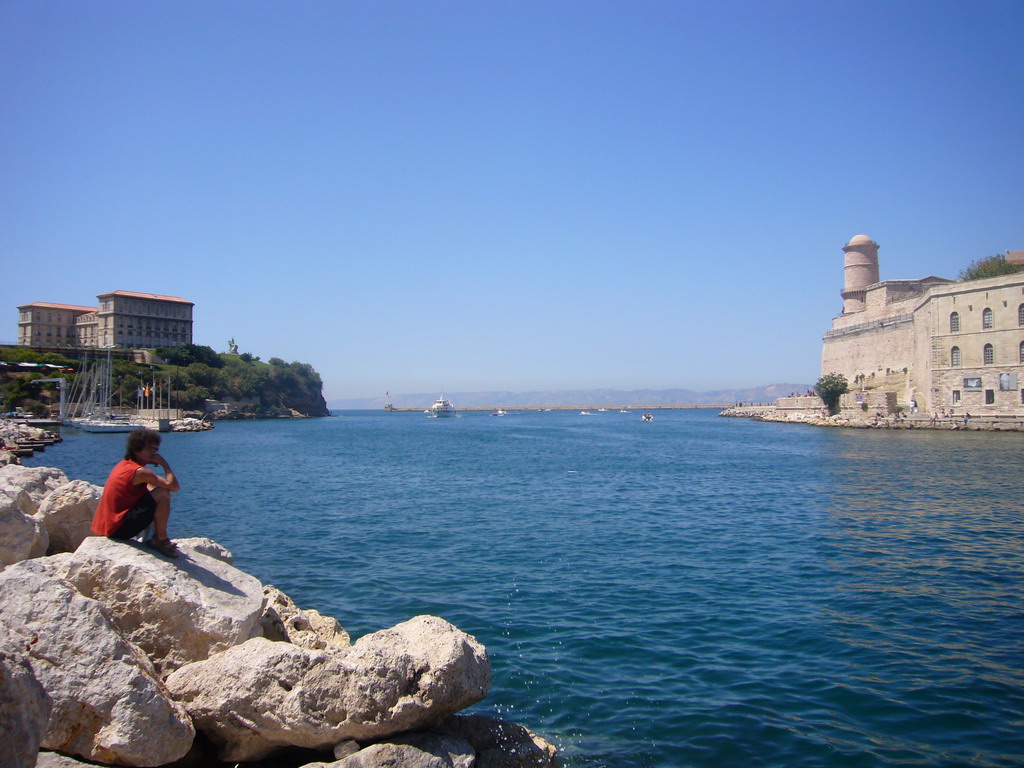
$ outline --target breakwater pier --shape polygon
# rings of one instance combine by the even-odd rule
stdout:
[[[736,403],[715,403],[711,404],[590,404],[564,405],[511,406],[503,405],[473,406],[456,406],[455,410],[459,412],[492,412],[499,409],[510,412],[580,411],[585,410],[593,412],[602,411],[634,411],[677,410],[693,410],[697,409],[720,410],[735,407]],[[429,405],[414,407],[386,407],[385,410],[391,412],[421,412],[429,410]]]

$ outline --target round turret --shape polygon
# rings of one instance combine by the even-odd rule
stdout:
[[[879,282],[878,244],[866,235],[860,234],[853,237],[843,249],[845,256],[845,265],[844,269],[845,283],[841,295],[844,300],[843,314],[865,311],[866,288],[871,285]]]

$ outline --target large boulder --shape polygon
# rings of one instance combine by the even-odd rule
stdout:
[[[43,499],[47,494],[69,481],[67,477],[60,469],[45,467],[28,467],[17,465],[0,466],[0,495],[5,495],[14,500],[25,515],[34,515]]]
[[[49,721],[52,703],[41,683],[36,679],[29,663],[23,655],[0,649],[0,733],[4,734],[0,742],[0,768],[31,768],[35,766],[40,745]]]
[[[197,549],[179,541],[181,557],[169,560],[140,544],[91,536],[74,552],[65,578],[84,595],[100,602],[107,608],[113,624],[129,640],[143,649],[162,675],[241,643],[258,633],[263,603],[262,584],[256,578],[237,569],[220,559],[203,554]]]
[[[347,648],[351,642],[348,634],[334,617],[325,616],[312,609],[299,609],[290,597],[272,585],[266,585],[263,589],[265,601],[261,622],[263,637],[275,641],[287,642],[312,650],[323,650],[333,648]]]
[[[42,500],[35,516],[40,520],[46,529],[49,541],[47,554],[74,552],[78,547],[91,533],[90,528],[93,517],[103,491],[102,487],[80,480],[73,480],[48,493]]]
[[[0,492],[0,568],[31,558],[43,556],[47,550],[48,537],[42,522],[31,515],[23,512],[16,499],[7,494]]]
[[[347,739],[365,741],[415,729],[438,721],[484,698],[490,684],[490,669],[485,649],[473,638],[438,617],[420,616],[395,627],[362,638],[349,649],[318,651],[260,637],[203,661],[180,668],[165,680],[172,694],[185,705],[199,729],[218,745],[221,759],[232,761],[260,760],[282,747],[295,746],[326,750]]]
[[[7,568],[0,576],[0,635],[7,635],[9,645],[26,656],[33,672],[52,700],[53,708],[41,746],[99,762],[132,766],[157,766],[179,759],[189,750],[195,733],[186,711],[169,698],[151,663],[139,648],[125,640],[110,623],[101,604],[77,593],[65,583],[31,567],[31,561]]]
[[[387,709],[380,709],[377,715],[380,720],[400,727],[386,730],[387,734],[419,728],[428,723],[436,722],[481,700],[486,696],[491,680],[491,670],[485,647],[475,639],[441,618],[423,615],[360,638],[346,655],[346,661],[370,673],[370,693],[376,701],[389,703]],[[357,734],[348,738],[361,739]]]

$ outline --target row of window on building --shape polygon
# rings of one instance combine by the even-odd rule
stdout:
[[[985,344],[983,348],[983,354],[982,356],[984,365],[993,365],[996,363],[995,356],[995,351],[992,344]],[[953,346],[950,351],[950,363],[951,367],[960,367],[962,364],[962,356],[960,346]],[[1019,345],[1018,363],[1024,363],[1024,340]]]
[[[111,312],[115,311],[130,314],[189,319],[189,309],[185,306],[177,306],[173,304],[164,302],[146,302],[138,301],[134,302],[121,300],[116,302],[110,298],[100,303],[100,312]]]
[[[988,330],[994,329],[994,314],[992,308],[984,308],[982,312],[982,330]],[[961,329],[960,315],[959,312],[952,312],[949,319],[950,333],[959,333]],[[1018,326],[1024,326],[1024,303],[1018,306]]]
[[[957,405],[962,403],[962,393],[984,393],[984,404],[993,405],[996,401],[996,389],[987,389],[983,387],[982,377],[964,377],[961,389],[952,389],[952,404]],[[1005,372],[998,375],[998,390],[1003,392],[1018,391],[1018,377],[1016,373]],[[1021,404],[1024,404],[1024,389],[1020,389]]]
[[[187,333],[155,330],[148,329],[144,330],[140,328],[137,332],[128,332],[126,341],[130,344],[137,338],[140,342],[144,339],[160,339],[174,341],[178,343],[186,343]],[[86,329],[82,332],[76,332],[69,328],[66,335],[68,342],[77,339],[93,339],[101,335],[106,335],[106,331],[97,332],[95,328]],[[52,339],[55,335],[58,339],[62,338],[62,328],[47,329],[45,335],[48,339]],[[119,343],[126,338],[124,330],[117,330],[117,336]],[[37,341],[41,340],[42,336],[40,329],[35,329],[34,334]]]

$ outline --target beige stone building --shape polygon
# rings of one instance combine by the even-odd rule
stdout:
[[[914,401],[924,413],[953,408],[960,414],[1024,414],[1024,272],[980,280],[959,282],[932,276],[916,280],[879,281],[878,244],[865,235],[856,235],[843,249],[845,255],[844,308],[823,338],[822,373],[842,373],[850,383],[851,392],[865,395],[892,392],[900,406],[907,407]],[[1024,264],[1024,251],[1007,251],[1007,261]]]
[[[98,296],[99,308],[41,302],[35,302],[19,306],[18,341],[20,345],[39,347],[56,346],[144,349],[192,344],[193,303],[177,297],[126,291],[112,291]]]

